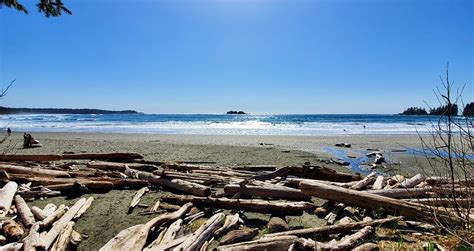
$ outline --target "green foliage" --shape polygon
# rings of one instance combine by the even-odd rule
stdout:
[[[447,115],[456,116],[458,115],[458,108],[457,104],[451,104],[450,108],[446,105],[435,108],[430,109],[430,115],[434,115],[447,116]]]
[[[463,113],[463,116],[468,117],[474,117],[474,102],[472,102],[468,104],[464,107]]]
[[[45,16],[48,17],[52,16],[55,17],[62,15],[64,13],[71,15],[72,13],[69,9],[65,7],[61,0],[40,0],[40,2],[35,6],[37,6],[40,13],[44,13]],[[0,4],[3,4],[7,7],[16,9],[25,13],[26,14],[28,14],[28,10],[20,3],[16,0],[0,0]]]
[[[405,115],[426,115],[428,114],[426,110],[423,108],[415,107],[411,107],[407,109],[400,114]]]

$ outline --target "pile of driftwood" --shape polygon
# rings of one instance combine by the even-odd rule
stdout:
[[[374,228],[383,224],[403,221],[407,225],[415,227],[420,222],[434,223],[433,212],[436,212],[436,219],[447,219],[462,222],[449,208],[453,200],[447,196],[453,187],[446,178],[417,175],[409,178],[398,176],[388,177],[372,173],[365,177],[358,175],[337,172],[328,168],[308,164],[304,165],[278,168],[271,165],[219,167],[209,165],[182,163],[166,163],[145,161],[141,155],[132,153],[110,153],[103,154],[21,155],[5,155],[0,166],[0,180],[5,184],[0,193],[0,209],[3,219],[3,243],[13,249],[55,248],[62,251],[71,243],[77,243],[80,235],[73,230],[74,222],[91,205],[93,198],[82,198],[69,208],[63,205],[57,207],[49,205],[43,209],[35,207],[29,208],[25,201],[46,197],[71,194],[108,192],[113,189],[138,189],[130,204],[129,212],[138,205],[142,196],[151,188],[169,192],[161,196],[148,213],[160,215],[147,222],[125,229],[103,246],[101,250],[203,250],[214,248],[221,250],[345,250],[353,248],[360,250],[378,249],[375,243],[364,243],[374,235]],[[306,212],[327,220],[327,226],[299,229],[289,229],[285,216],[300,215]],[[458,210],[471,210],[471,198],[466,191],[466,181],[456,181],[456,204]],[[248,227],[244,212],[253,212],[271,215],[265,230]],[[208,219],[191,233],[188,226],[200,218]],[[326,200],[323,205],[315,205],[314,198]]]

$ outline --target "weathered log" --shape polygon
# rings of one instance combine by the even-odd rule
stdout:
[[[169,226],[164,233],[159,244],[163,244],[163,245],[168,243],[175,239],[176,235],[179,231],[181,228],[182,223],[183,221],[182,219],[178,219]]]
[[[257,235],[259,229],[255,228],[241,227],[240,229],[231,231],[224,235],[220,241],[221,246],[222,245],[226,245],[235,243],[239,242],[248,241],[252,239]]]
[[[30,229],[28,235],[23,240],[24,245],[23,248],[24,251],[35,251],[38,249],[42,250],[45,248],[43,243],[40,237],[40,235],[38,231],[39,229],[39,223],[35,223]]]
[[[303,201],[307,201],[311,199],[311,196],[306,195],[302,193],[299,189],[296,189],[288,187],[280,186],[269,184],[266,186],[248,186],[250,185],[241,186],[237,184],[229,184],[224,187],[224,191],[228,193],[234,194],[240,192],[242,196],[250,197],[254,197],[269,198],[290,200]]]
[[[128,214],[129,213],[131,213],[136,206],[137,206],[140,201],[142,196],[148,191],[149,191],[148,187],[144,187],[142,188],[136,192],[129,206]]]
[[[275,201],[269,201],[257,199],[238,199],[216,198],[206,197],[184,196],[164,195],[161,200],[175,204],[183,204],[191,201],[194,205],[202,207],[209,207],[225,209],[234,209],[252,212],[258,212],[268,214],[293,215],[301,215],[303,211],[312,209],[314,205],[308,202],[297,202]]]
[[[6,171],[10,174],[23,174],[41,176],[62,177],[70,177],[70,175],[65,171],[56,170],[41,168],[33,167],[27,167],[11,165],[0,165],[0,169]]]
[[[61,231],[56,241],[51,248],[51,251],[59,251],[68,250],[68,247],[71,236],[73,231],[73,226],[76,224],[72,221],[71,221],[66,224],[66,226]]]
[[[354,247],[357,243],[366,238],[370,236],[374,233],[374,228],[371,226],[366,226],[354,234],[343,237],[342,239],[338,241],[334,240],[328,243],[324,243],[316,242],[316,249],[319,250],[348,250]]]
[[[155,213],[153,212],[158,212],[160,205],[160,200],[157,200],[157,201],[154,205],[150,210],[150,212]]]
[[[23,236],[25,232],[22,226],[12,220],[5,220],[2,225],[2,227],[3,233],[8,240],[13,241],[17,241]]]
[[[406,202],[391,198],[365,192],[348,189],[330,185],[323,184],[316,182],[302,182],[300,185],[303,193],[324,199],[335,199],[339,202],[348,205],[378,210],[380,208],[384,208],[385,211],[394,215],[400,215],[413,218],[424,219],[428,221],[433,221],[432,212],[422,205],[416,203]],[[441,212],[438,217],[445,218]],[[369,190],[373,192],[378,190]]]
[[[153,247],[153,249],[145,249],[145,251],[149,251],[154,250],[152,251],[170,250],[175,250],[177,246],[178,246],[184,242],[185,240],[191,236],[191,234],[188,234],[188,235],[177,238],[166,244],[161,244]]]
[[[378,246],[374,243],[365,243],[361,245],[356,247],[357,248],[352,249],[352,251],[378,251],[380,250]]]
[[[292,187],[299,188],[299,183],[303,181],[312,181],[315,179],[296,178],[290,177],[283,179],[288,182],[288,184]],[[360,181],[341,182],[336,182],[323,180],[319,180],[317,181],[333,185],[349,188],[359,182]]]
[[[40,222],[40,227],[44,228],[50,226],[57,220],[61,218],[66,212],[66,208],[64,204],[61,204],[52,214],[48,215],[45,219]]]
[[[14,198],[16,207],[24,225],[28,228],[29,228],[35,223],[35,219],[33,214],[23,198],[19,195],[16,195]]]
[[[232,169],[239,170],[252,171],[256,172],[261,171],[275,171],[278,167],[274,165],[244,165],[242,166],[236,166],[232,167]]]
[[[45,219],[47,216],[43,211],[43,210],[35,206],[34,205],[31,209],[31,211],[37,220],[41,221]]]
[[[281,176],[281,177],[290,175],[305,178],[323,180],[338,182],[344,182],[357,181],[361,179],[360,175],[356,175],[350,174],[337,172],[332,169],[320,166],[305,166],[301,167],[284,167],[277,170],[271,173],[253,176],[248,180],[267,180],[272,179],[276,177]]]
[[[82,153],[80,154],[62,154],[62,159],[81,159],[102,160],[109,160],[124,161],[138,159],[143,159],[143,156],[137,153]]]
[[[44,214],[47,216],[48,216],[54,213],[58,208],[59,207],[54,204],[50,203],[46,205],[45,206],[43,209]],[[63,205],[59,205],[65,207],[65,205],[61,204]]]
[[[65,228],[68,223],[72,220],[77,213],[84,205],[87,200],[86,198],[81,198],[57,221],[56,222],[48,232],[45,237],[44,239],[46,248],[49,248],[53,243],[57,236],[60,234],[61,230]]]
[[[385,180],[384,176],[380,175],[378,175],[372,187],[372,189],[378,190],[383,189],[383,188],[385,184]]]
[[[208,196],[212,193],[210,187],[205,186],[195,183],[179,179],[174,179],[170,180],[165,178],[148,173],[142,172],[138,172],[138,174],[141,179],[145,179],[152,184],[167,187],[181,192],[198,196]]]
[[[238,213],[237,213],[233,215],[227,215],[225,219],[224,223],[222,227],[215,231],[215,236],[219,236],[218,237],[223,235],[228,231],[236,227],[240,224],[244,222],[243,221]]]
[[[365,177],[361,180],[352,186],[351,189],[360,190],[366,187],[368,185],[375,181],[374,175],[375,177],[376,173],[377,172],[372,172],[367,176]]]
[[[287,236],[289,235],[302,237],[309,236],[317,234],[318,235],[327,235],[339,233],[362,228],[366,226],[375,226],[385,224],[390,222],[402,220],[404,217],[390,217],[392,218],[387,218],[375,220],[371,220],[359,222],[350,223],[345,225],[334,225],[303,229],[293,230],[265,235],[265,237]]]
[[[74,217],[74,219],[77,219],[81,217],[89,208],[94,200],[94,197],[90,196],[92,197],[87,198],[86,202],[84,204],[77,213]]]
[[[300,239],[296,239],[288,249],[288,251],[292,251],[309,250],[315,250],[316,244],[316,243],[314,240],[310,239],[298,238]]]
[[[407,179],[400,183],[400,186],[403,187],[407,188],[411,188],[422,182],[425,179],[423,175],[419,174],[417,174],[411,178]]]
[[[122,250],[139,251],[143,249],[145,245],[150,229],[163,223],[176,220],[180,218],[188,211],[193,207],[192,203],[187,203],[178,210],[172,213],[165,214],[157,217],[151,220],[144,224],[137,225],[122,231],[115,237],[108,242],[100,249],[101,251],[110,250]]]
[[[209,240],[217,229],[222,226],[222,224],[225,218],[225,213],[218,213],[209,218],[207,222],[199,227],[193,234],[180,245],[177,249],[186,250],[195,250],[193,251],[199,250],[205,241]]]
[[[0,250],[13,251],[18,251],[22,250],[23,244],[24,243],[13,242],[11,243],[9,243],[2,246],[0,246]]]
[[[0,158],[3,162],[12,161],[57,161],[62,159],[61,155],[51,154],[45,154],[29,155],[25,155],[16,154],[12,155],[2,155]]]
[[[338,203],[331,212],[327,215],[326,214],[325,220],[327,220],[327,224],[329,225],[333,225],[336,220],[338,219],[346,205],[342,203]]]
[[[233,251],[248,250],[287,250],[297,238],[296,236],[277,236],[279,237],[266,238],[262,238],[257,240],[233,244],[217,247],[217,250]]]
[[[18,186],[16,182],[9,182],[1,189],[0,190],[0,217],[5,217],[5,216],[10,208],[11,205]]]
[[[436,207],[440,206],[445,207],[456,207],[456,203],[459,207],[463,207],[470,208],[474,206],[474,200],[471,198],[464,199],[462,198],[456,198],[455,202],[454,199],[450,198],[420,198],[416,199],[404,199],[404,201],[413,202],[417,203]]]
[[[427,192],[433,190],[429,187],[426,187],[422,188],[403,188],[385,189],[373,190],[369,190],[363,191],[372,194],[374,194],[392,198],[414,198],[419,197],[423,195]]]
[[[127,167],[128,167],[135,170],[148,171],[152,171],[160,169],[158,166],[154,165],[147,164],[131,163],[122,163],[112,162],[96,161],[92,161],[88,163],[87,162],[87,167],[97,169],[109,171],[114,171],[125,172],[126,168]]]

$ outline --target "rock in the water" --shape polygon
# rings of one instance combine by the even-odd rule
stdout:
[[[289,227],[286,221],[279,217],[271,217],[267,225],[270,233],[272,233],[286,231],[290,228]]]

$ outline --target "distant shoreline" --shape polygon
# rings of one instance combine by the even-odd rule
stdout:
[[[118,111],[108,110],[97,109],[83,108],[78,109],[64,108],[19,108],[1,107],[0,105],[0,115],[18,115],[25,114],[29,115],[36,114],[139,114],[139,112],[132,110],[122,110]]]

